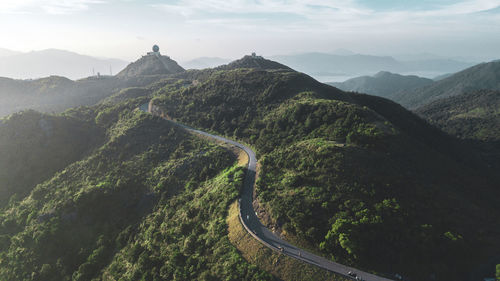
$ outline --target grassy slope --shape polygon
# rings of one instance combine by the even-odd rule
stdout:
[[[339,261],[382,272],[398,272],[416,279],[424,279],[433,273],[458,279],[477,262],[490,254],[499,244],[494,240],[496,228],[494,222],[499,212],[490,196],[499,192],[486,174],[467,165],[467,161],[477,162],[458,144],[398,105],[383,99],[363,95],[347,94],[317,82],[306,76],[292,72],[270,72],[240,69],[226,72],[213,72],[196,86],[180,91],[158,91],[162,95],[153,102],[171,117],[195,126],[238,138],[257,146],[262,166],[262,174],[257,191],[259,201],[271,216],[274,225],[305,241],[312,242],[314,248]]]

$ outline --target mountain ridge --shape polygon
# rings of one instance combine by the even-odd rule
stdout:
[[[398,73],[419,73],[428,72],[430,76],[435,76],[441,74],[460,71],[473,65],[473,63],[457,61],[452,59],[441,58],[409,61],[396,59],[390,56],[380,56],[360,54],[337,55],[333,54],[316,52],[317,53],[305,53],[293,55],[280,55],[269,57],[292,68],[318,78],[321,78],[322,82],[331,82],[325,77],[344,76],[354,76],[369,75],[381,71],[386,71]]]
[[[293,69],[287,66],[266,58],[254,54],[250,55],[245,55],[243,58],[235,60],[225,65],[219,66],[214,69],[221,70],[230,70],[242,68],[251,68],[265,70],[280,70],[293,71]]]
[[[118,72],[128,64],[124,61],[116,59],[107,59],[97,58],[68,51],[56,49],[46,49],[46,50],[27,52],[29,53],[21,53],[5,57],[0,57],[0,76],[13,78],[28,79],[44,77],[55,75],[63,76],[72,79],[78,79],[94,75],[98,72],[102,74],[108,74],[112,71]]]
[[[424,87],[407,91],[402,91],[394,96],[394,100],[410,108],[416,108],[441,98],[445,98],[462,94],[469,91],[480,90],[500,90],[500,60],[485,63],[481,63],[456,73],[448,77],[444,78]]]
[[[386,98],[393,99],[395,95],[402,91],[420,87],[433,83],[433,80],[412,75],[400,75],[385,71],[381,71],[372,76],[363,76],[350,79],[343,82],[329,83],[328,84],[339,88],[346,91],[354,91],[379,96]]]
[[[344,92],[318,82],[302,73],[265,71],[257,69],[236,69],[224,72],[216,72],[196,85],[182,90],[159,92],[153,103],[174,119],[188,125],[235,137],[257,148],[261,166],[260,177],[256,187],[257,212],[267,218],[268,226],[289,239],[314,243],[313,249],[343,263],[354,264],[358,267],[388,273],[398,263],[398,273],[420,280],[426,280],[431,274],[466,279],[456,271],[456,264],[460,262],[462,269],[474,267],[473,256],[469,256],[471,264],[461,255],[443,254],[448,251],[433,245],[441,245],[453,252],[472,251],[475,247],[487,249],[483,242],[494,243],[492,231],[480,242],[472,242],[475,223],[480,228],[489,228],[493,217],[485,213],[476,213],[473,206],[480,204],[493,212],[498,212],[492,199],[485,194],[491,192],[496,194],[493,173],[472,151],[396,103],[378,97]],[[470,210],[451,218],[447,210],[458,204]],[[419,268],[413,268],[404,260],[418,260]],[[352,202],[352,206],[342,207],[343,202]],[[404,254],[412,244],[418,247]],[[424,242],[420,234],[431,239]],[[400,243],[401,247],[394,249],[394,243]],[[430,264],[423,265],[422,260],[427,260]],[[434,259],[439,251],[440,260]],[[415,257],[417,252],[424,256]]]

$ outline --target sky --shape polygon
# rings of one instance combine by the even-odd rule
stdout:
[[[131,61],[150,50],[153,44],[159,44],[161,52],[181,61],[204,56],[212,57],[237,58],[255,51],[266,56],[307,52],[334,52],[338,49],[347,49],[357,53],[380,55],[397,55],[430,53],[442,56],[485,60],[500,59],[500,0],[453,1],[447,0],[218,0],[0,0],[0,47],[23,52],[52,48],[68,50],[92,56],[118,58]]]

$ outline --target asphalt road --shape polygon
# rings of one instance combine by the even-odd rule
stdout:
[[[347,266],[333,262],[325,258],[321,257],[302,249],[296,247],[281,239],[266,227],[262,225],[254,210],[252,205],[255,180],[257,159],[254,151],[250,148],[244,145],[229,139],[192,128],[182,124],[167,120],[189,131],[220,141],[233,145],[243,150],[248,154],[249,160],[247,171],[244,181],[244,186],[239,203],[240,220],[250,234],[266,246],[281,253],[299,260],[339,274],[349,278],[354,279],[346,274],[351,271],[363,280],[370,281],[384,281],[391,280]],[[141,110],[148,112],[147,104],[140,107]]]

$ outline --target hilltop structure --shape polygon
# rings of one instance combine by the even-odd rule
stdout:
[[[157,56],[161,56],[160,51],[158,50],[160,50],[158,45],[154,44],[156,45],[153,45],[152,50],[154,52],[148,52],[147,55],[149,56],[153,55]]]

